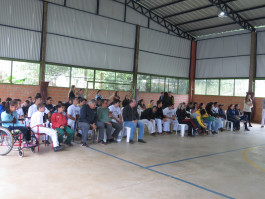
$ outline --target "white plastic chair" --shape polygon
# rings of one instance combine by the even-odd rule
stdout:
[[[229,125],[230,123],[231,126],[230,131],[233,131],[233,122],[227,120],[227,111],[225,111],[225,126],[227,129],[227,123]]]

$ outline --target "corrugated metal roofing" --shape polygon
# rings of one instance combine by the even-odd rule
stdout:
[[[236,30],[242,29],[242,27],[234,22],[230,17],[222,18],[217,17],[219,10],[216,6],[212,5],[209,0],[139,0],[138,2],[145,6],[146,8],[150,9],[155,13],[164,18],[173,24],[177,25],[181,29],[191,34],[196,37],[199,36]],[[265,25],[265,0],[223,0],[232,10],[237,12],[241,17],[247,21],[253,26],[260,26]]]

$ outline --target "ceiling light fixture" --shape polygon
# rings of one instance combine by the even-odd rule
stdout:
[[[222,18],[227,17],[227,15],[224,11],[220,11],[218,14],[218,17]]]

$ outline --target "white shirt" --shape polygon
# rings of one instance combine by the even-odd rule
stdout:
[[[168,106],[167,108],[163,109],[163,115],[168,116],[166,117],[171,117],[175,115],[176,115],[176,110],[174,109],[169,110]]]
[[[24,117],[24,113],[22,108],[21,107],[16,110],[18,117],[18,119],[21,115],[22,116]]]
[[[40,112],[38,111],[32,114],[34,115],[31,116],[31,120],[30,124],[31,128],[36,127],[34,126],[43,124],[43,112]]]
[[[113,117],[119,120],[119,115],[121,115],[121,110],[119,106],[117,107],[116,107],[113,105],[112,104],[109,108],[109,111],[112,112]],[[112,119],[113,122],[116,122],[116,120]]]
[[[67,115],[71,115],[72,117],[76,118],[76,115],[80,115],[80,107],[78,106],[74,106],[72,103],[72,105],[68,107],[67,111]],[[71,120],[70,118],[69,120]]]
[[[28,117],[30,117],[31,118],[34,113],[38,111],[37,109],[37,105],[34,104],[30,106],[28,110]],[[47,114],[50,112],[45,106],[45,110],[46,111],[42,112],[42,116],[44,116],[44,113]]]
[[[219,111],[217,110],[219,110],[218,107],[214,107],[213,109],[213,113],[214,112],[218,114]]]

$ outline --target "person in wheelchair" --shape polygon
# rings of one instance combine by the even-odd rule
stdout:
[[[19,122],[16,110],[17,110],[17,101],[13,100],[14,101],[7,101],[6,104],[5,111],[1,113],[2,126],[7,128],[9,131],[16,130],[20,130],[23,135],[23,147],[25,148],[29,148],[37,146],[31,141],[31,132],[30,128],[26,128],[24,125],[24,124],[19,123]]]

